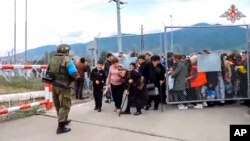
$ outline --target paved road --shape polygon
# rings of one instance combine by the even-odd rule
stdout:
[[[147,112],[143,111],[142,116],[124,115],[120,117],[115,113],[113,111],[114,104],[104,104],[103,108],[103,112],[100,113],[93,111],[94,103],[92,102],[82,104],[73,106],[70,115],[70,117],[73,121],[71,125],[72,131],[69,133],[60,135],[56,135],[55,132],[57,124],[54,109],[41,116],[35,116],[28,118],[4,123],[0,124],[1,141],[14,141],[18,140],[29,141],[42,141],[46,140],[51,141],[67,141],[71,140],[76,141],[80,140],[97,141],[103,140],[114,141],[159,141],[225,141],[229,140],[229,124],[250,124],[250,117],[247,113],[247,108],[237,105],[232,105],[228,106],[202,109],[203,110],[192,109],[181,111],[171,106],[165,107],[165,112],[155,111],[151,110]]]

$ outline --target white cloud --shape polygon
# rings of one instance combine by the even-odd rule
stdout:
[[[108,3],[109,0],[28,0],[28,49],[48,44],[59,44],[61,40],[68,43],[83,42],[90,41],[101,32],[101,36],[108,36],[116,33],[117,29],[116,24],[116,6],[114,2]],[[123,33],[131,33],[140,34],[140,25],[143,24],[145,28],[145,33],[149,33],[153,31],[163,31],[163,23],[166,25],[170,25],[170,19],[169,15],[171,14],[173,18],[173,25],[191,25],[196,23],[205,22],[213,24],[217,23],[224,24],[232,24],[224,18],[219,17],[224,11],[228,9],[231,4],[235,4],[238,9],[246,15],[250,13],[250,2],[246,0],[237,1],[233,0],[154,0],[123,0],[128,2],[128,4],[122,6],[121,12],[122,30]],[[13,26],[13,9],[14,0],[0,0],[0,32],[0,56],[8,54],[5,53],[13,48]],[[25,0],[17,0],[17,51],[24,51],[24,24]],[[67,35],[74,32],[82,33],[75,37]],[[245,23],[250,23],[249,17],[244,19]],[[235,22],[237,24],[243,24],[243,20]]]

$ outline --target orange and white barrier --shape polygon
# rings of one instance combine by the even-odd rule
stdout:
[[[52,87],[54,86],[50,85],[52,84],[44,83],[45,91],[45,99],[49,100],[48,101],[48,102],[46,106],[47,109],[51,109],[53,106],[52,91]]]
[[[32,108],[30,107],[35,107],[41,105],[47,105],[48,101],[49,100],[44,100],[42,101],[36,102],[28,104],[26,104],[14,107],[4,109],[0,110],[0,115],[5,114],[7,114],[13,112],[22,110]]]
[[[36,75],[41,77],[45,75],[46,73],[46,71],[48,67],[48,65],[19,65],[15,64],[17,65],[9,64],[0,64],[0,76],[3,76],[4,77],[6,81],[10,82],[10,81],[7,76],[6,72],[9,72],[14,70],[18,70],[20,76],[23,76],[27,81],[28,79],[27,74],[24,73],[24,71],[31,71],[33,70],[38,74]],[[41,72],[37,71],[40,70],[41,70]]]
[[[26,70],[31,69],[47,69],[48,67],[48,65],[19,65],[7,64],[3,64],[1,65],[0,66],[0,70],[6,70],[21,69],[28,69]]]
[[[38,106],[43,105],[45,105],[47,110],[48,110],[52,109],[53,105],[52,94],[52,85],[50,84],[45,83],[44,85],[45,87],[45,92],[44,90],[45,96],[45,100],[44,100],[37,102],[26,104],[14,107],[7,108],[3,109],[0,109],[0,115],[5,114],[7,114],[13,112],[22,110],[27,109]]]
[[[10,94],[0,95],[0,103],[2,102],[17,101],[22,101],[38,98],[45,98],[45,91],[37,91],[33,92],[20,93],[16,94]]]

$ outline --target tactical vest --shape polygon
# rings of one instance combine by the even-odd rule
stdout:
[[[47,72],[49,76],[53,78],[56,81],[63,82],[61,83],[66,83],[68,86],[72,81],[72,79],[70,75],[68,74],[67,70],[68,64],[69,66],[70,58],[67,56],[54,56],[49,64],[49,67]]]

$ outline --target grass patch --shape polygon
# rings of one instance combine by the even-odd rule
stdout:
[[[25,78],[21,77],[11,77],[10,82],[7,82],[4,78],[0,77],[0,94],[20,93],[25,92],[35,91],[39,91],[44,90],[44,86],[40,78],[29,78],[27,81]]]

